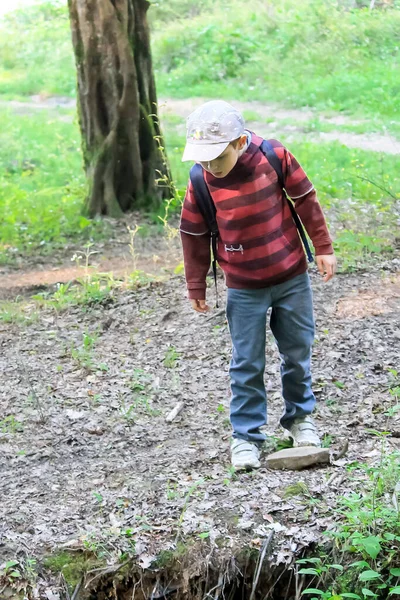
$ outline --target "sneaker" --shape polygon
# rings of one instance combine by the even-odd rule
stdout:
[[[260,468],[261,465],[259,459],[260,451],[257,445],[248,441],[238,438],[233,438],[231,444],[231,452],[232,466],[236,469],[247,469]]]
[[[313,419],[309,416],[299,418],[295,419],[287,430],[289,436],[293,441],[293,447],[306,446],[310,446],[321,447],[321,442]]]

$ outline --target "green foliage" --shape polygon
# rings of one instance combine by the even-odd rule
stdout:
[[[358,464],[353,467],[368,477],[359,493],[354,491],[339,499],[337,514],[339,519],[336,531],[327,531],[327,536],[334,542],[335,552],[340,558],[342,564],[330,564],[327,556],[299,560],[298,565],[307,565],[299,570],[300,574],[312,576],[320,589],[309,587],[302,593],[326,600],[352,598],[363,600],[370,598],[383,599],[399,593],[400,565],[400,525],[399,504],[400,488],[398,483],[400,474],[400,454],[396,452],[387,453],[382,435],[382,452],[380,464],[372,466]]]
[[[166,368],[174,369],[175,368],[180,357],[180,353],[178,352],[174,346],[169,346],[165,354],[164,360],[163,363]]]
[[[70,282],[65,284],[57,284],[57,288],[55,292],[42,292],[32,297],[38,306],[47,307],[57,311],[61,311],[73,306],[91,306],[101,303],[106,300],[112,302],[113,297],[112,294],[114,288],[118,286],[121,282],[115,282],[112,278],[105,274],[93,275],[88,278],[82,278],[80,284],[74,285]]]
[[[336,110],[385,116],[389,125],[398,115],[399,84],[398,73],[399,46],[397,41],[400,24],[400,8],[397,0],[391,8],[369,10],[350,7],[350,2],[307,0],[299,4],[292,0],[276,3],[255,0],[249,8],[242,0],[230,0],[215,2],[208,0],[155,0],[149,12],[153,33],[153,52],[158,88],[161,93],[183,97],[204,96],[244,99],[274,100],[295,106],[313,106],[323,110]],[[6,15],[0,27],[0,54],[3,58],[0,73],[0,94],[50,94],[73,95],[75,88],[75,72],[66,5],[60,2],[45,2]]]
[[[10,323],[20,325],[28,325],[36,321],[38,317],[37,311],[32,310],[32,305],[28,305],[21,303],[18,299],[14,302],[0,302],[0,322],[6,323]]]
[[[399,48],[396,35],[400,25],[400,11],[396,7],[386,10],[349,9],[345,4],[332,1],[307,0],[301,4],[288,0],[275,5],[258,0],[245,9],[242,0],[231,0],[223,3],[202,3],[197,11],[186,10],[186,19],[177,19],[178,0],[169,4],[170,20],[165,10],[160,14],[163,2],[156,3],[156,12],[163,19],[159,25],[154,18],[155,35],[153,42],[155,62],[159,88],[164,93],[186,97],[190,87],[191,95],[218,96],[229,98],[274,100],[297,106],[314,106],[320,109],[346,110],[352,113],[377,113],[393,119],[398,114],[397,95],[399,91],[398,68]]]
[[[14,434],[23,431],[22,423],[17,420],[14,415],[10,415],[0,420],[0,432],[5,433],[10,433]]]
[[[75,68],[72,49],[70,29],[66,4],[60,1],[40,3],[32,6],[26,6],[5,15],[0,23],[0,55],[2,59],[0,66],[0,94],[25,95],[42,94],[47,95],[56,94],[70,96],[75,94]]]
[[[129,423],[134,422],[141,415],[155,416],[159,414],[159,411],[153,408],[152,403],[153,390],[152,387],[152,376],[141,369],[134,369],[132,378],[129,386],[131,390],[132,394],[128,402],[125,398],[121,398],[120,405],[121,403],[120,410],[121,416]]]
[[[76,123],[72,123],[70,114],[67,122],[59,118],[50,118],[43,114],[29,115],[15,115],[10,111],[0,110],[2,125],[0,132],[0,213],[2,217],[0,221],[0,263],[9,261],[14,255],[40,251],[44,254],[53,252],[55,248],[64,246],[68,240],[99,238],[107,232],[107,226],[99,221],[91,221],[82,215],[83,202],[86,191],[83,172],[79,133]]]

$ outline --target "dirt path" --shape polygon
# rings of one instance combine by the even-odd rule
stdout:
[[[247,547],[257,550],[273,529],[275,536],[271,564],[289,564],[311,544],[323,540],[323,532],[331,527],[338,495],[365,485],[361,470],[347,470],[348,464],[379,462],[382,441],[369,430],[391,432],[387,442],[392,450],[400,449],[400,413],[390,412],[395,400],[390,391],[390,370],[398,369],[400,274],[375,272],[338,277],[326,286],[313,274],[318,335],[313,357],[314,388],[318,398],[317,424],[332,451],[349,439],[350,450],[343,460],[326,468],[299,472],[272,472],[263,465],[258,473],[233,476],[229,469],[228,374],[230,343],[225,316],[215,311],[206,318],[189,311],[181,277],[137,291],[123,291],[104,304],[58,313],[44,309],[30,326],[2,325],[0,333],[0,442],[2,459],[0,463],[0,532],[2,559],[12,559],[20,553],[39,558],[56,548],[97,548],[106,553],[108,563],[118,562],[119,552],[134,552],[136,563],[148,567],[160,551],[173,550],[179,540],[181,551],[198,554],[195,543],[201,540],[216,562],[223,554],[231,556]],[[281,437],[278,424],[282,406],[279,379],[279,358],[270,335],[268,339],[266,382],[269,399],[268,435]],[[164,417],[182,400],[185,409],[168,425]],[[89,351],[83,339],[92,339]]]
[[[261,135],[268,138],[284,136],[289,141],[305,136],[308,141],[317,142],[336,141],[350,148],[358,148],[363,150],[386,153],[395,155],[400,154],[400,141],[395,138],[388,133],[384,135],[374,134],[360,134],[335,130],[327,132],[311,132],[298,125],[299,122],[305,124],[312,119],[318,118],[323,123],[339,126],[346,125],[362,125],[365,121],[356,120],[341,114],[326,115],[310,109],[291,109],[281,108],[278,104],[259,102],[244,102],[234,101],[235,106],[241,110],[251,112],[257,115],[257,119],[247,121],[249,128],[256,130]],[[36,110],[49,110],[53,112],[62,109],[73,109],[76,103],[73,99],[60,97],[42,98],[38,96],[32,96],[29,102],[12,101],[0,102],[0,106],[8,107],[20,114],[28,114]],[[195,108],[208,99],[204,98],[194,98],[190,99],[162,99],[159,101],[161,121],[164,115],[178,115],[184,120]],[[71,117],[61,113],[60,118],[67,120]],[[180,130],[184,136],[184,121]],[[287,120],[293,120],[293,124],[286,123]],[[273,118],[273,122],[262,121]]]

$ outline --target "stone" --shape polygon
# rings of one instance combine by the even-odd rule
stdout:
[[[269,455],[266,460],[268,468],[279,470],[298,470],[320,464],[328,464],[330,461],[330,454],[329,449],[308,446],[306,447],[297,447],[281,450]]]

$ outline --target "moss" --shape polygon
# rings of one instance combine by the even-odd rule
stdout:
[[[310,492],[306,484],[301,481],[297,482],[289,485],[290,486],[285,487],[282,494],[284,498],[287,498],[299,496],[310,496]]]
[[[85,573],[92,569],[105,566],[105,562],[88,553],[80,552],[59,551],[47,557],[43,561],[43,565],[54,573],[62,573],[69,588],[71,589],[75,588],[77,584]]]
[[[193,547],[195,543],[199,541],[189,538],[184,542],[179,540],[175,550],[169,550],[161,551],[156,560],[155,565],[159,568],[169,569],[173,569],[182,558],[188,556]]]

